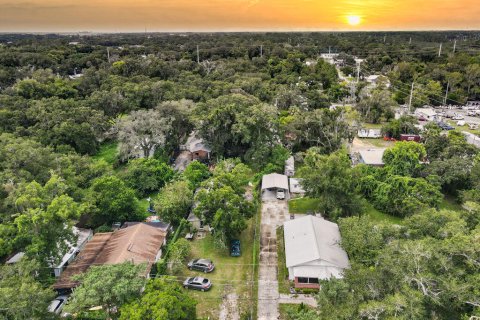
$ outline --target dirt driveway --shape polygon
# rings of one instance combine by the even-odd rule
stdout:
[[[276,234],[276,228],[289,218],[288,207],[287,200],[265,199],[262,202],[261,223],[259,272],[258,289],[258,310],[257,312],[259,320],[273,320],[278,319],[279,315],[278,301],[279,299],[277,275],[277,257]]]

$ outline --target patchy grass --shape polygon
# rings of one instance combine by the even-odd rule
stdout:
[[[293,199],[288,202],[289,210],[289,212],[294,213],[306,213],[310,211],[313,212],[317,210],[321,200],[313,198],[303,197],[304,198],[299,198]]]
[[[387,222],[393,224],[402,224],[403,219],[398,217],[392,216],[379,211],[370,203],[368,203],[365,211],[365,215],[368,215],[373,221],[378,222]]]
[[[480,136],[480,129],[474,130],[470,129],[468,125],[462,126],[458,126],[457,123],[458,121],[451,120],[447,120],[447,123],[454,127],[457,131],[465,131]]]
[[[103,160],[108,163],[112,165],[114,164],[117,158],[118,152],[118,143],[116,142],[106,142],[101,145],[98,153],[92,157],[95,160]]]
[[[392,147],[394,144],[394,142],[390,141],[386,141],[381,138],[360,138],[361,141],[368,143],[374,146],[375,147],[381,148],[385,148]]]
[[[456,211],[460,211],[464,210],[461,204],[457,203],[455,199],[453,197],[445,196],[441,203],[440,202],[439,209],[440,209]]]
[[[223,296],[230,291],[235,291],[239,298],[237,304],[240,315],[249,314],[256,309],[256,292],[253,284],[255,279],[254,275],[255,271],[254,264],[254,244],[257,245],[252,239],[254,237],[255,217],[249,220],[247,229],[243,231],[240,237],[242,255],[239,257],[230,257],[228,249],[218,249],[212,236],[208,235],[203,239],[191,241],[191,258],[207,258],[212,260],[216,266],[215,270],[209,274],[205,274],[201,272],[191,271],[186,267],[179,273],[175,275],[182,281],[189,276],[200,276],[205,277],[211,280],[213,285],[210,291],[206,292],[191,290],[189,292],[194,299],[198,302],[197,309],[197,316],[200,318],[218,319]]]
[[[285,244],[284,243],[284,234],[283,227],[279,227],[276,231],[277,241],[277,258],[278,270],[277,277],[279,289],[279,293],[289,294],[290,283],[288,279],[288,270],[286,266]]]
[[[293,313],[299,311],[301,307],[305,309],[305,310],[310,309],[312,309],[312,307],[305,305],[302,306],[298,304],[279,304],[280,320],[295,320],[296,318],[289,316],[289,313]]]

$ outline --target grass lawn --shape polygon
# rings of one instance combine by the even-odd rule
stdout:
[[[365,214],[369,216],[373,221],[378,222],[388,222],[394,224],[402,224],[402,218],[397,217],[386,214],[379,211],[375,208],[369,202],[366,208]]]
[[[289,294],[290,283],[288,279],[288,270],[286,266],[285,248],[284,243],[284,236],[283,227],[279,227],[281,228],[277,228],[277,255],[278,270],[277,277],[279,289],[279,293]]]
[[[238,257],[231,257],[228,250],[218,249],[215,245],[213,237],[210,235],[203,239],[191,241],[191,258],[207,258],[212,260],[216,266],[215,270],[209,274],[189,270],[185,267],[177,276],[183,281],[184,278],[190,276],[200,276],[205,277],[211,280],[213,284],[212,289],[207,292],[203,292],[192,290],[189,291],[192,297],[198,302],[197,309],[197,317],[204,319],[218,319],[223,296],[230,292],[236,291],[239,299],[236,305],[240,315],[246,314],[250,315],[251,309],[256,315],[256,291],[251,278],[255,280],[254,255],[254,245],[258,246],[257,241],[253,241],[254,237],[255,217],[249,220],[247,229],[240,236],[242,256]]]
[[[317,211],[320,201],[319,199],[304,197],[303,198],[299,198],[293,199],[288,202],[289,210],[289,212],[294,213],[306,213],[310,211],[315,212],[313,211]]]
[[[112,165],[115,161],[118,153],[118,143],[116,142],[106,142],[101,145],[98,153],[92,157],[95,160],[103,160]]]

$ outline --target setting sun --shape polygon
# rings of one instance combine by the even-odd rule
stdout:
[[[360,24],[361,22],[361,17],[357,15],[350,15],[348,16],[347,17],[347,21],[349,25],[356,26]]]

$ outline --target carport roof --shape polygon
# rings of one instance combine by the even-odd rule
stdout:
[[[274,173],[266,175],[265,174],[262,178],[262,190],[267,189],[274,188],[278,188],[287,190],[289,189],[288,182],[288,177],[285,175]]]

